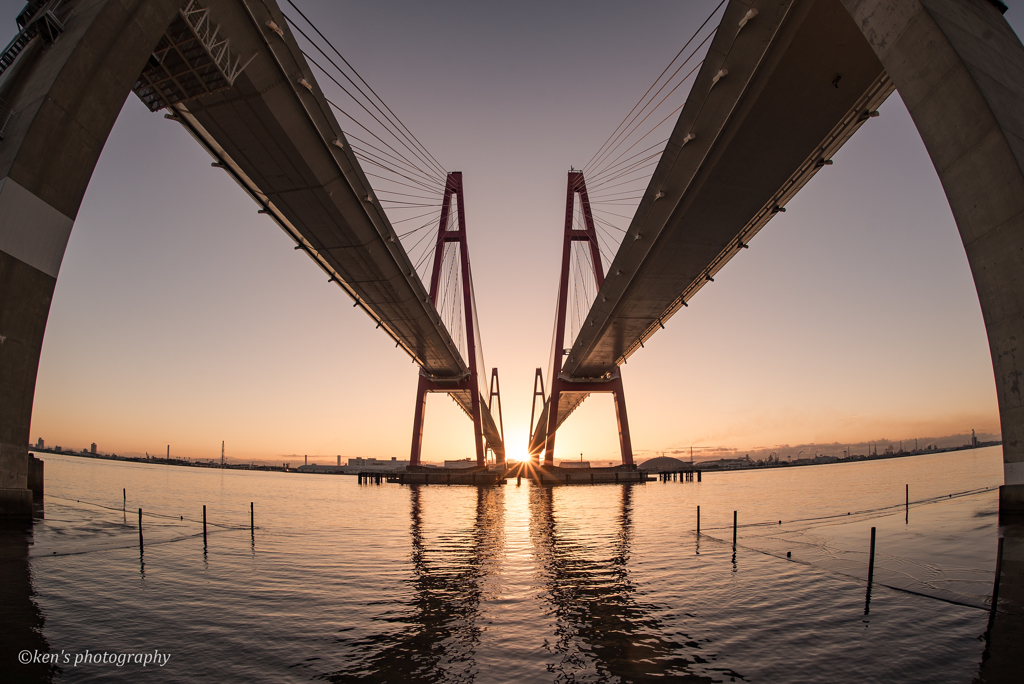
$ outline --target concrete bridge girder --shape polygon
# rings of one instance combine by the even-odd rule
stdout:
[[[870,116],[870,112],[894,89],[900,93],[922,137],[944,189],[965,246],[988,333],[1000,409],[1004,459],[1003,508],[1024,509],[1024,401],[1019,341],[1024,340],[1024,71],[1024,47],[991,0],[731,0],[666,149],[601,290],[562,370],[575,378],[598,377],[622,363],[724,265]],[[738,25],[750,8],[759,10],[755,17]],[[721,69],[729,70],[724,78],[714,79]]]

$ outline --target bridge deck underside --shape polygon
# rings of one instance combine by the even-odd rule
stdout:
[[[729,6],[664,153],[585,323],[562,368],[570,378],[595,378],[609,372],[628,357],[717,272],[775,214],[774,207],[784,205],[863,122],[893,89],[878,59],[839,0],[797,0],[766,7],[740,31],[736,27],[751,3],[733,0]],[[712,81],[721,68],[729,71],[717,84]]]
[[[591,393],[586,391],[562,391],[559,395],[556,429],[562,425],[572,412],[576,410]],[[545,449],[546,431],[550,406],[550,400],[546,401],[535,426],[531,426],[532,431],[528,451],[531,456],[541,453]]]
[[[243,56],[256,55],[230,88],[175,107],[184,124],[216,157],[265,210],[282,224],[301,248],[314,258],[329,277],[335,278],[417,361],[431,378],[462,378],[469,369],[440,319],[386,215],[376,197],[276,4],[229,0],[209,0],[209,9],[231,39],[232,50]],[[268,19],[284,29],[283,38],[265,27]],[[298,83],[303,78],[311,87]]]
[[[486,396],[480,395],[480,402],[482,425],[482,431],[487,447],[504,458],[505,451],[501,434],[486,401]],[[472,419],[472,390],[461,390],[448,393],[464,412]]]

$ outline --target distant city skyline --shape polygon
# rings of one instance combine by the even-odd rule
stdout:
[[[180,126],[151,113],[132,94],[111,134],[76,222],[58,281],[43,347],[30,438],[88,447],[92,441],[115,453],[173,453],[195,459],[218,459],[225,439],[228,460],[269,462],[285,452],[408,459],[417,369],[293,247]],[[858,443],[883,434],[999,433],[999,420],[987,340],[966,256],[936,174],[900,98],[895,93],[787,208],[622,369],[634,447],[638,457],[702,442],[743,450],[749,445],[840,440]],[[584,18],[570,6],[501,6],[346,3],[345,17],[333,2],[308,0],[300,4],[446,167],[464,172],[469,242],[487,363],[499,367],[509,457],[524,458],[534,368],[547,368],[567,169],[585,164],[716,2],[650,2],[639,11],[612,3],[595,3]],[[560,429],[556,461],[580,452],[593,461],[615,459],[618,449],[611,397],[594,394]],[[451,401],[437,394],[428,400],[424,459],[436,462],[472,455],[470,423]],[[4,2],[8,36],[23,3]],[[1019,33],[1018,8],[1004,15]]]
[[[633,452],[637,463],[666,455],[688,462],[691,447],[694,462],[749,457],[755,460],[775,453],[784,460],[788,457],[796,458],[803,452],[826,455],[869,453],[880,447],[882,453],[890,446],[908,451],[933,445],[940,450],[970,444],[972,436],[982,443],[1002,440],[999,433],[968,432],[948,435],[897,439],[882,438],[858,442],[762,445],[739,447],[696,445],[658,450],[640,450]],[[407,463],[407,457],[378,458],[366,456],[343,456],[339,454],[276,454],[269,458],[225,458],[228,464],[250,463],[279,466],[283,463],[314,465],[343,465],[350,462],[379,460],[383,462],[397,461]],[[37,443],[29,449],[59,449],[71,455],[86,453],[136,458],[146,456],[180,458],[196,461],[219,462],[219,458],[182,456],[170,450],[164,452],[112,451],[98,448],[95,442],[89,448],[50,443],[46,446]],[[618,458],[590,457],[585,454],[559,456],[558,460],[574,461],[582,458],[596,466],[618,462]],[[426,460],[428,464],[438,465],[454,459]]]

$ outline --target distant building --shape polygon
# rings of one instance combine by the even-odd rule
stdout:
[[[90,449],[90,453],[94,455],[97,453],[97,444],[95,443],[91,443]]]
[[[347,467],[343,466],[325,465],[319,465],[315,464],[306,464],[298,467],[297,470],[302,473],[334,473],[341,474],[347,472]]]
[[[36,448],[40,449],[44,449],[45,447],[44,440],[40,437],[37,441]]]
[[[747,467],[752,464],[748,456],[743,458],[729,459],[720,459],[712,461],[708,461],[702,462],[696,465],[697,468],[702,470],[715,469],[734,469]],[[810,459],[800,459],[809,463]],[[795,463],[801,462],[797,460]]]
[[[650,472],[663,472],[665,471],[674,472],[692,469],[694,464],[672,457],[662,456],[650,459],[642,463],[639,467],[644,470]]]
[[[370,458],[348,458],[348,467],[380,467],[395,468],[408,466],[410,462],[407,460],[398,461],[394,456],[390,460],[386,460]]]
[[[465,458],[466,459],[452,460],[444,460],[444,467],[455,469],[476,467],[477,463],[475,459]]]
[[[299,472],[334,473],[342,473],[353,474],[370,471],[377,472],[390,472],[404,470],[411,462],[407,460],[399,460],[393,456],[390,460],[357,457],[348,459],[348,465],[341,465],[341,458],[339,454],[336,458],[336,465],[319,465],[315,463],[306,463],[295,470]]]

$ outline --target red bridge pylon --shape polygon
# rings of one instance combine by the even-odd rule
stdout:
[[[504,464],[503,425],[500,431],[492,416],[491,406],[496,398],[500,417],[500,397],[496,369],[492,369],[492,382],[490,390],[484,383],[482,369],[483,363],[468,249],[464,206],[462,172],[450,172],[447,177],[442,206],[429,292],[430,298],[436,309],[438,305],[440,279],[446,244],[453,243],[457,245],[463,310],[469,371],[462,379],[443,380],[430,378],[421,369],[418,383],[410,461],[411,466],[421,466],[422,443],[427,393],[442,392],[449,394],[473,421],[474,446],[478,467],[486,467],[486,450],[494,451],[496,464]],[[449,228],[453,195],[456,199],[457,227]]]
[[[570,351],[564,347],[570,271],[573,242],[584,243],[588,246],[597,292],[604,283],[604,274],[594,221],[584,178],[582,171],[571,170],[568,175],[567,196],[561,270],[555,328],[555,335],[548,388],[550,392],[535,428],[533,428],[533,409],[531,409],[531,426],[534,430],[530,442],[531,461],[539,462],[539,453],[544,451],[544,465],[553,465],[556,431],[569,415],[593,392],[609,392],[613,393],[618,429],[622,465],[633,466],[633,459],[626,408],[620,370],[616,369],[604,378],[592,379],[573,379],[562,375],[563,358]],[[534,388],[534,403],[538,393],[536,383],[540,382],[540,396],[544,394],[543,378],[538,368]],[[578,196],[582,227],[575,227],[573,219]]]

